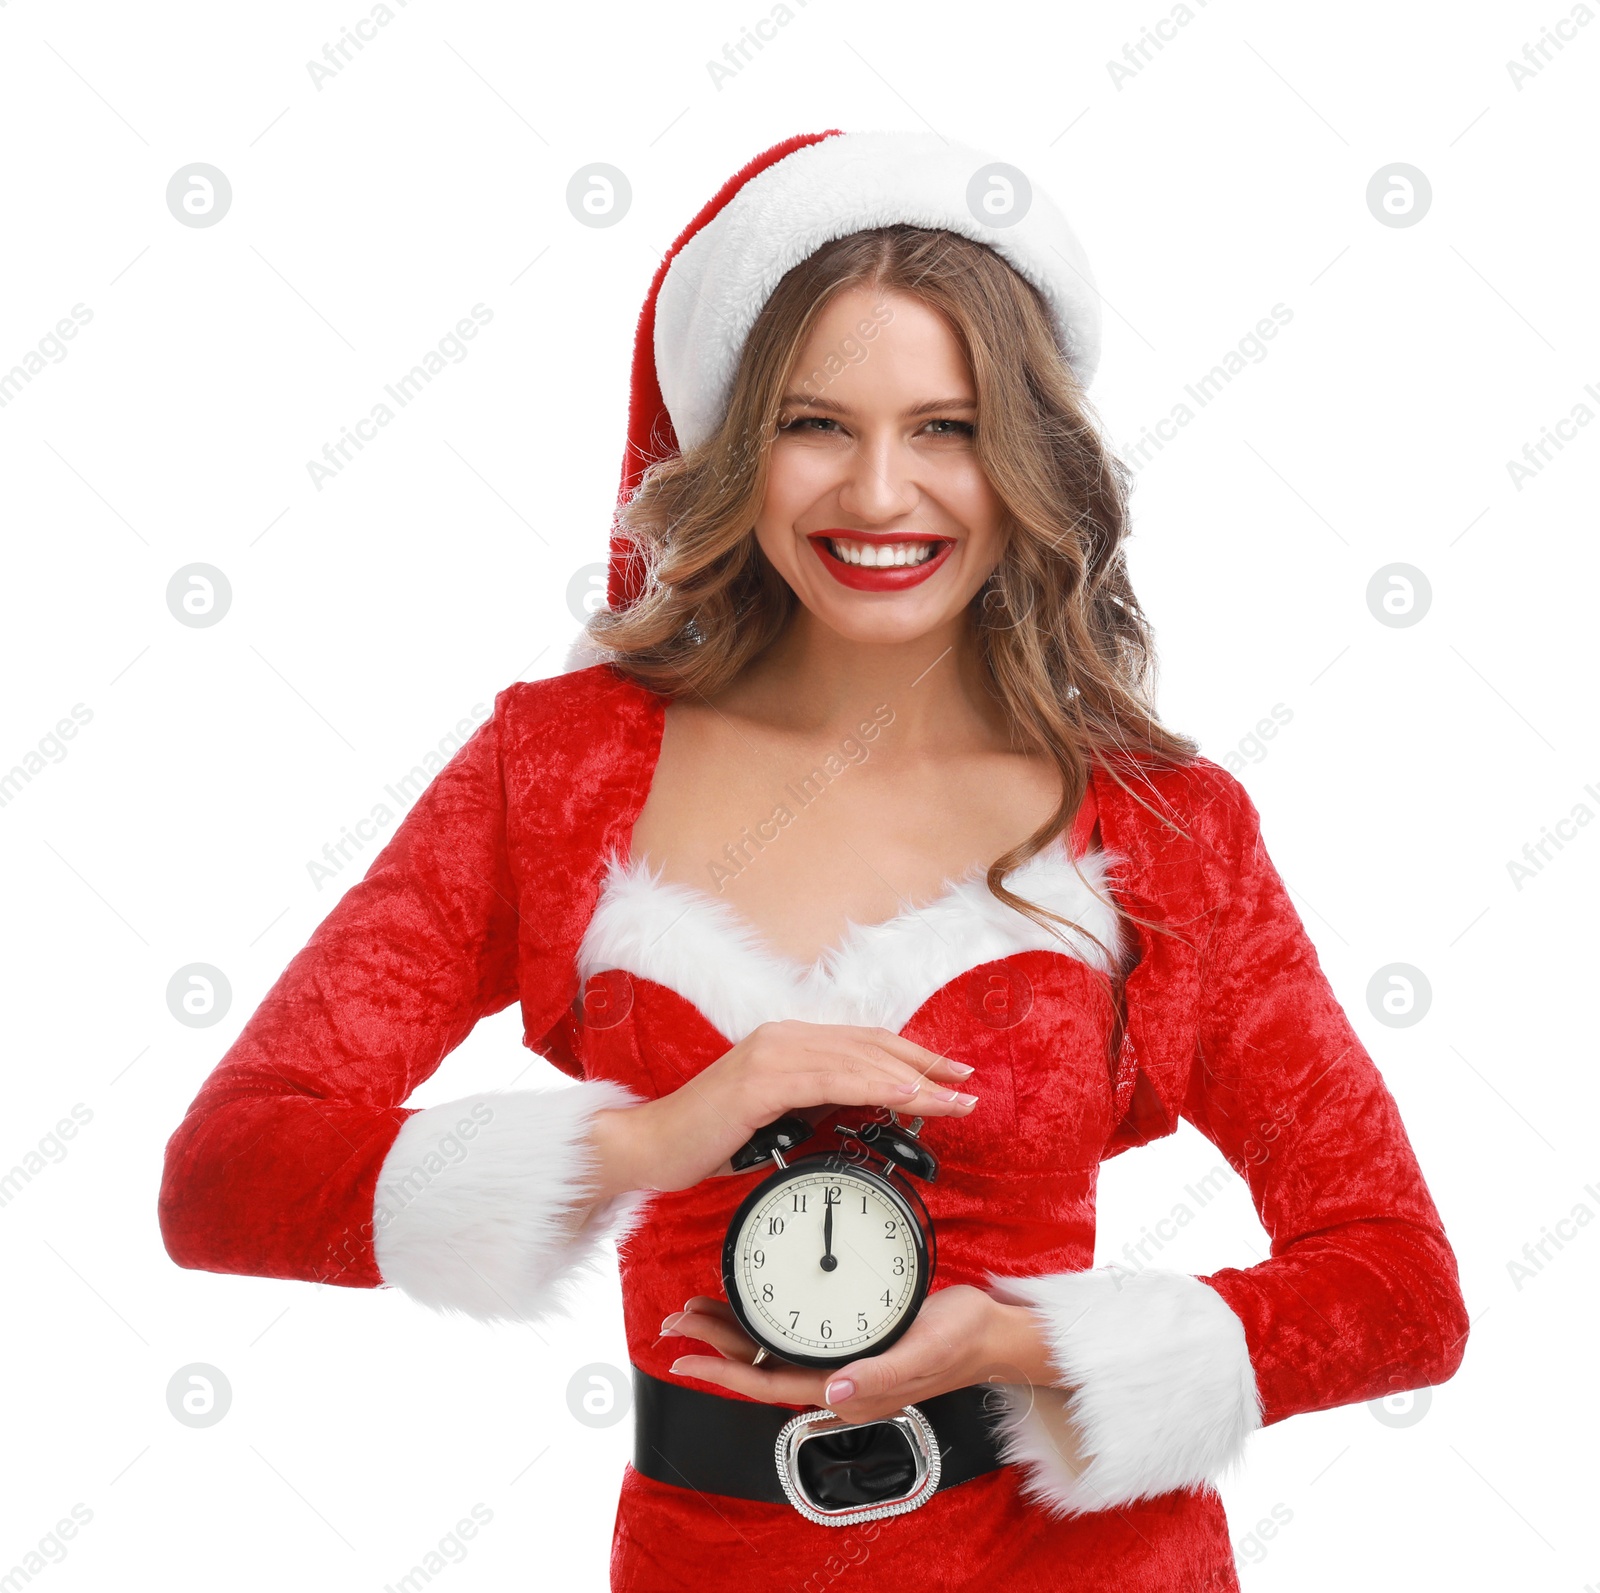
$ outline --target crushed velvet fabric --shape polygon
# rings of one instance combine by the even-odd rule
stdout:
[[[1241,1321],[1264,1422],[1445,1381],[1460,1363],[1468,1328],[1453,1255],[1392,1098],[1340,1006],[1260,837],[1259,815],[1238,781],[1205,758],[1176,769],[1130,759],[1113,774],[1097,766],[1093,788],[1116,901],[1134,917],[1137,945],[1114,1031],[1092,969],[1054,952],[1027,951],[1005,962],[1029,977],[1036,1020],[1006,1028],[982,1023],[958,979],[919,1008],[904,1032],[934,1047],[983,1047],[988,1123],[933,1121],[951,1174],[937,1185],[941,1284],[1075,1271],[1092,1265],[1094,1171],[1102,1160],[1193,1122],[1247,1182],[1272,1248],[1268,1260],[1203,1278]],[[510,688],[277,980],[202,1088],[168,1145],[158,1213],[168,1253],[182,1266],[365,1287],[383,1284],[374,1251],[374,1188],[413,1091],[482,1018],[520,1000],[525,1043],[575,1079],[610,1077],[647,1095],[673,1087],[727,1045],[693,1006],[665,988],[634,980],[622,1013],[605,988],[580,990],[576,959],[612,852],[625,853],[659,755],[665,700],[602,665]],[[1120,1590],[1141,1593],[1238,1587],[1219,1496],[1200,1486],[1056,1521],[1019,1498],[1016,1466],[962,1484],[907,1515],[841,1531],[812,1525],[786,1507],[698,1498],[625,1469],[613,1551],[613,1587],[641,1593],[802,1586]],[[661,1315],[682,1305],[684,1276],[715,1282],[697,1241],[718,1231],[731,1190],[702,1187],[664,1198],[650,1216],[651,1244],[625,1246],[625,1317],[631,1355],[659,1377],[684,1341],[653,1342]],[[991,1136],[1005,1128],[1011,1164],[998,1176]]]

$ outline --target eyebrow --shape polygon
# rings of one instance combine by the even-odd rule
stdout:
[[[975,398],[950,397],[926,401],[902,411],[902,418],[915,418],[923,415],[953,410],[974,410],[977,406]],[[827,411],[837,414],[849,414],[848,406],[826,398],[814,398],[801,393],[784,394],[780,402],[780,408],[807,408]]]

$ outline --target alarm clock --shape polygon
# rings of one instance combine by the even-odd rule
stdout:
[[[787,1160],[784,1154],[810,1137],[815,1129],[805,1118],[787,1114],[753,1136],[730,1160],[734,1171],[748,1170],[770,1159],[776,1170],[749,1191],[731,1219],[723,1251],[722,1272],[726,1298],[741,1326],[758,1345],[757,1365],[769,1356],[798,1366],[827,1369],[886,1350],[908,1330],[927,1294],[937,1261],[932,1221],[910,1175],[929,1183],[937,1177],[937,1158],[917,1138],[923,1119],[903,1125],[891,1109],[885,1116],[860,1125],[834,1124],[846,1143],[838,1149]]]

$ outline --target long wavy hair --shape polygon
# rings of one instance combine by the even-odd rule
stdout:
[[[942,314],[963,345],[977,392],[976,452],[1007,513],[1001,563],[968,608],[987,683],[1004,708],[1017,748],[1048,755],[1060,773],[1061,801],[1039,829],[989,864],[986,884],[995,897],[1047,928],[1063,923],[1112,954],[1091,931],[1008,890],[1003,877],[1049,844],[1070,822],[1088,789],[1095,760],[1147,809],[1120,773],[1138,756],[1178,765],[1198,754],[1195,741],[1160,724],[1153,704],[1157,670],[1151,628],[1133,592],[1125,562],[1130,474],[1102,439],[1085,394],[1057,346],[1047,310],[1035,289],[990,248],[948,231],[900,224],[860,231],[827,243],[784,275],[757,319],[743,349],[725,418],[704,444],[654,463],[618,514],[617,527],[646,571],[643,595],[621,611],[599,610],[586,627],[590,641],[621,673],[659,693],[713,696],[781,633],[798,600],[759,548],[753,528],[765,495],[769,453],[801,345],[831,297],[849,287],[911,295]]]

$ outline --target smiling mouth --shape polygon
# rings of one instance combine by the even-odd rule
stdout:
[[[807,538],[825,568],[841,585],[860,591],[900,591],[928,579],[946,560],[957,544],[953,538],[905,533],[860,533],[836,527],[807,534]]]
[[[917,541],[899,541],[878,543],[824,536],[822,540],[831,554],[844,563],[864,567],[914,567],[933,559],[943,544],[941,540]]]

